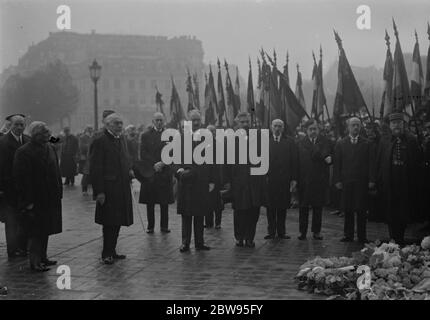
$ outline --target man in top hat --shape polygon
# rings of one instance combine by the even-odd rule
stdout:
[[[21,114],[14,114],[5,119],[11,123],[10,131],[0,138],[0,189],[3,193],[4,200],[6,204],[4,211],[5,219],[5,226],[7,249],[7,253],[10,258],[27,255],[27,234],[25,226],[25,221],[19,212],[18,207],[19,194],[16,188],[16,183],[13,177],[13,162],[15,154],[18,148],[29,142],[30,138],[23,133],[26,127],[25,116]]]
[[[163,233],[170,233],[168,226],[169,222],[168,209],[168,205],[174,203],[173,190],[173,174],[170,166],[166,165],[162,162],[161,155],[162,150],[167,143],[161,140],[162,133],[165,129],[165,116],[158,112],[153,115],[152,127],[141,135],[140,140],[140,163],[136,169],[136,175],[141,183],[139,202],[146,204],[147,212],[147,222],[148,220],[147,233],[154,233],[155,219],[155,206],[157,203],[160,207],[160,231]]]
[[[381,182],[381,189],[384,203],[386,210],[386,220],[389,230],[390,238],[394,240],[399,244],[404,244],[404,235],[408,223],[415,220],[419,209],[417,195],[418,195],[417,184],[419,177],[419,172],[421,161],[421,156],[417,139],[405,131],[406,121],[404,114],[400,113],[394,113],[389,116],[389,120],[391,132],[391,137],[382,140],[379,149],[377,163],[379,179]]]
[[[360,134],[362,127],[360,119],[353,117],[347,120],[348,135],[337,142],[335,149],[333,179],[337,188],[342,191],[342,208],[345,212],[344,231],[344,237],[340,240],[343,242],[352,242],[354,238],[355,213],[357,216],[357,234],[359,242],[363,243],[367,243],[366,228],[366,213],[368,206],[368,197],[369,189],[375,189],[375,170],[374,166],[375,156],[368,140]]]

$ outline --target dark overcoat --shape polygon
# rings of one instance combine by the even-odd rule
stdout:
[[[184,164],[184,146],[183,137],[182,135],[181,151],[182,164],[176,165],[174,166],[175,176],[178,180],[177,203],[177,213],[186,216],[206,216],[209,211],[209,200],[210,202],[209,187],[209,183],[215,183],[213,165],[207,164],[196,164],[192,158],[192,164]],[[199,142],[193,141],[193,150]],[[183,167],[183,172],[179,173],[177,171]]]
[[[290,137],[286,136],[282,136],[279,143],[275,141],[273,136],[271,133],[269,143],[269,168],[267,176],[268,186],[268,206],[285,209],[289,208],[291,199],[290,186],[290,182],[294,180],[297,181],[298,177],[298,152],[296,142]]]
[[[136,164],[135,173],[141,183],[139,202],[147,204],[171,204],[174,202],[173,189],[173,175],[171,166],[168,165],[164,166],[161,172],[156,172],[153,168],[154,164],[161,161],[161,151],[168,142],[160,140],[162,132],[157,131],[154,127],[141,134],[140,153],[140,161]]]
[[[392,167],[392,160],[394,141],[393,137],[387,137],[381,140],[377,156],[377,163],[378,183],[380,188],[383,204],[385,208],[385,221],[388,223],[396,222],[405,223],[416,222],[420,219],[419,212],[419,196],[420,194],[417,181],[419,181],[422,156],[418,144],[417,139],[411,135],[407,134],[401,138],[405,140],[406,152],[406,169],[402,183],[403,192],[404,197],[402,203],[404,202],[403,211],[393,207],[392,188],[393,188]]]
[[[102,206],[97,202],[96,207],[95,222],[98,224],[112,226],[130,226],[133,222],[133,207],[130,183],[131,179],[130,175],[131,163],[127,150],[125,140],[123,137],[116,138],[105,129],[104,134],[95,138],[90,147],[90,175],[93,188],[93,193],[95,197],[101,193],[105,193],[105,202]]]
[[[329,141],[324,137],[320,135],[316,138],[315,144],[307,137],[298,141],[299,158],[299,173],[298,184],[299,202],[300,206],[308,206],[321,207],[326,204],[326,193],[329,186],[329,164],[326,163],[325,159],[331,155]]]
[[[58,234],[62,232],[62,188],[61,177],[56,153],[54,149],[50,144],[42,145],[31,141],[18,149],[15,154],[13,168],[13,175],[19,195],[18,206],[21,210],[31,204],[35,205],[30,212],[26,212],[28,221],[29,235],[34,236]]]
[[[337,142],[335,148],[333,174],[333,181],[335,184],[339,182],[343,183],[341,206],[343,210],[354,211],[364,211],[368,208],[369,182],[375,182],[375,168],[376,156],[367,138],[359,136],[357,144],[352,144],[350,137],[346,136]]]
[[[238,210],[247,210],[252,208],[264,206],[267,207],[268,200],[267,189],[267,175],[251,175],[251,167],[258,167],[258,165],[254,165],[249,162],[245,164],[227,164],[223,167],[225,175],[224,179],[225,183],[230,183],[231,187],[230,194],[233,209]],[[253,141],[251,142],[247,138],[248,148],[249,151],[249,145],[256,144],[258,149],[258,154],[261,154],[261,149],[260,138],[258,137],[258,142]],[[239,146],[237,143],[235,153],[236,151],[235,159],[239,159]],[[269,167],[270,165],[270,158],[269,160]]]
[[[62,177],[69,177],[77,175],[77,157],[79,149],[79,142],[77,138],[73,135],[69,135],[64,138],[61,147],[60,168]]]
[[[89,148],[91,144],[93,138],[85,134],[84,134],[79,137],[79,170],[78,168],[79,173],[84,174],[89,174]]]
[[[0,190],[3,191],[4,195],[5,202],[10,206],[15,207],[18,205],[18,190],[16,189],[16,185],[13,178],[13,163],[15,154],[18,148],[27,143],[30,139],[27,135],[22,135],[23,144],[21,145],[14,137],[11,132],[10,132],[0,138]]]

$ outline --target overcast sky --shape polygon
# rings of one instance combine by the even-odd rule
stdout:
[[[339,32],[350,63],[359,66],[375,65],[382,68],[385,56],[384,31],[387,27],[394,49],[394,38],[391,19],[395,18],[399,31],[403,52],[411,52],[414,44],[414,29],[417,28],[422,56],[426,54],[429,43],[427,32],[427,23],[430,19],[430,0],[374,0],[370,1],[340,0],[182,0],[87,0],[83,1],[51,0],[0,0],[1,5],[0,10],[0,69],[16,63],[31,43],[36,43],[47,38],[49,31],[56,31],[57,6],[63,4],[69,5],[71,9],[71,31],[87,33],[94,29],[99,33],[161,35],[171,37],[181,35],[194,35],[203,42],[205,63],[215,63],[217,56],[225,58],[231,63],[238,64],[241,74],[246,78],[249,54],[253,62],[254,73],[256,57],[261,46],[271,53],[275,47],[278,55],[278,66],[284,63],[287,48],[290,54],[290,76],[295,82],[295,65],[299,62],[305,79],[311,78],[312,54],[313,49],[317,54],[320,43],[323,48],[325,68],[337,59],[337,47],[333,35],[333,27]],[[356,25],[358,5],[369,5],[371,12],[371,30],[359,30]]]

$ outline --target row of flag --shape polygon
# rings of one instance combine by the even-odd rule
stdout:
[[[211,66],[209,66],[209,74],[205,75],[204,104],[201,111],[203,113],[206,125],[211,124],[224,127],[234,127],[234,120],[240,111],[248,111],[252,117],[253,126],[269,128],[272,120],[281,118],[287,125],[287,129],[291,134],[304,118],[314,118],[319,121],[332,120],[328,111],[323,82],[322,48],[320,46],[318,63],[314,53],[312,53],[313,61],[312,79],[313,89],[310,116],[306,111],[306,106],[302,86],[302,77],[298,64],[295,92],[290,87],[288,67],[289,57],[287,51],[286,62],[281,72],[277,66],[277,56],[275,50],[271,56],[261,48],[259,59],[257,58],[258,73],[256,86],[254,90],[251,60],[249,59],[248,85],[245,105],[241,106],[239,76],[237,66],[235,83],[232,82],[228,63],[224,60],[225,76],[225,87],[221,73],[221,64],[218,58],[217,65],[218,69],[217,84]],[[427,57],[427,67],[425,79],[421,62],[417,33],[415,32],[416,40],[413,53],[413,66],[410,84],[407,75],[397,27],[393,19],[393,26],[396,44],[393,58],[390,48],[390,38],[386,30],[385,37],[387,48],[383,74],[383,92],[380,109],[380,119],[393,112],[409,112],[413,114],[422,107],[424,100],[430,100],[430,45]],[[338,33],[334,30],[334,36],[339,49],[338,82],[332,115],[335,125],[340,130],[343,119],[352,115],[360,115],[365,111],[373,122],[375,115],[371,115],[353,73]],[[170,126],[177,128],[182,120],[187,119],[187,114],[183,110],[175,84],[172,77],[172,90],[170,102]],[[187,70],[186,89],[188,96],[187,112],[193,109],[200,109],[198,78]],[[164,114],[162,95],[157,88],[156,97],[157,110]],[[430,41],[430,24],[427,31]]]

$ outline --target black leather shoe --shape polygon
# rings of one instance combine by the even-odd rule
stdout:
[[[197,246],[195,249],[199,251],[209,251],[210,249],[210,247],[205,245],[199,245],[201,246]]]
[[[187,252],[190,251],[190,247],[187,245],[182,245],[179,250],[181,253]]]
[[[353,239],[348,237],[344,237],[339,241],[344,242],[353,242]]]
[[[217,225],[216,224],[215,229],[221,229],[221,225]]]
[[[27,255],[28,254],[24,251],[22,250],[17,250],[9,254],[8,255],[9,258],[13,258],[26,257]]]
[[[50,270],[50,268],[49,268],[44,265],[40,264],[41,265],[35,265],[37,266],[31,265],[30,267],[32,271],[37,272],[45,272]]]
[[[118,254],[114,254],[113,257],[113,259],[118,260],[122,260],[126,259],[126,255]]]
[[[102,257],[102,262],[107,265],[112,265],[114,262],[114,258],[111,256],[103,258]]]
[[[314,240],[323,240],[323,237],[319,234],[314,234],[313,237]]]
[[[275,235],[269,235],[271,234],[267,235],[263,238],[267,240],[268,239],[275,239]]]
[[[154,229],[147,229],[146,233],[147,232],[149,234],[153,234],[154,233]]]
[[[236,246],[239,247],[243,247],[244,245],[244,241],[242,240],[237,240],[236,242]]]
[[[57,261],[46,259],[47,260],[43,260],[42,263],[43,264],[46,266],[52,266],[57,264]]]
[[[249,248],[253,248],[255,247],[255,243],[254,241],[246,240],[245,242],[245,246]]]
[[[291,239],[291,237],[287,235],[278,235],[278,239]]]
[[[306,235],[302,234],[299,236],[298,235],[298,239],[301,240],[306,240]]]
[[[168,229],[161,229],[161,232],[164,233],[169,233],[172,231]]]

